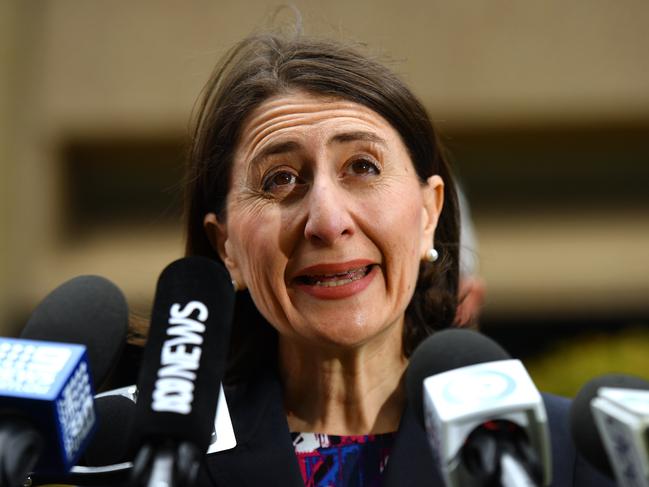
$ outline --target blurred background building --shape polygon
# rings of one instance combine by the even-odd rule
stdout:
[[[542,370],[548,366],[541,353],[549,354],[565,379],[565,362],[574,353],[579,372],[600,361],[601,373],[637,354],[649,356],[649,108],[649,2],[642,0],[603,1],[427,0],[411,1],[375,0],[294,1],[304,17],[305,33],[365,42],[371,51],[391,59],[391,65],[422,99],[444,136],[471,204],[479,245],[480,269],[488,288],[482,323],[483,329]],[[65,280],[80,274],[103,274],[124,290],[132,310],[145,314],[150,306],[158,273],[168,262],[182,255],[180,177],[191,110],[217,59],[235,42],[254,30],[293,21],[285,12],[271,23],[277,4],[258,0],[144,1],[4,0],[0,10],[0,334],[15,335],[40,299]],[[648,362],[633,362],[629,371],[649,375]]]

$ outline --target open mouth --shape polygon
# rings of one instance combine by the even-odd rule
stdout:
[[[298,283],[311,286],[332,287],[342,286],[364,278],[373,268],[374,264],[348,270],[340,273],[319,275],[310,275],[300,276],[296,278]]]

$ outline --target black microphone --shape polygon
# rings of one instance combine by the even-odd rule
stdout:
[[[195,478],[201,458],[205,455],[210,441],[229,342],[234,302],[234,292],[229,275],[223,266],[212,260],[202,257],[187,257],[171,263],[162,273],[157,285],[148,340],[144,352],[138,383],[138,397],[135,416],[136,432],[135,444],[140,447],[133,466],[133,480],[137,484],[158,485],[160,481],[170,486],[191,484]]]
[[[124,342],[128,312],[123,295],[111,282],[97,276],[82,276],[64,283],[48,295],[35,309],[19,339],[0,339],[0,360],[2,367],[0,386],[0,485],[13,485],[21,482],[31,469],[48,474],[66,472],[77,460],[91,437],[96,421],[92,395],[93,383],[90,371],[95,368],[105,375],[110,367],[110,360],[121,349],[121,343],[113,347],[109,339],[102,349],[97,339],[87,340],[98,332],[91,327],[98,324],[118,336],[113,342]]]
[[[21,338],[54,342],[82,344],[86,347],[95,387],[97,390],[108,376],[111,369],[117,362],[125,344],[128,325],[128,305],[120,289],[107,279],[99,276],[88,275],[74,278],[61,285],[44,298],[34,311],[20,334]]]
[[[131,433],[135,423],[135,402],[123,395],[115,394],[101,395],[95,397],[95,408],[99,419],[96,431],[92,439],[88,445],[82,457],[82,466],[105,466],[131,462],[135,456],[136,450],[132,442]]]
[[[545,409],[540,395],[519,360],[512,360],[502,347],[482,334],[468,330],[450,329],[435,333],[420,344],[411,357],[406,377],[406,384],[409,402],[427,433],[433,455],[448,487],[471,486],[514,485],[518,486],[547,485],[551,477],[551,464],[549,434]]]
[[[575,397],[570,409],[570,427],[573,440],[579,452],[592,466],[616,482],[621,487],[642,487],[649,486],[649,381],[638,377],[624,374],[607,374],[592,379],[583,386]]]
[[[31,476],[31,486],[58,484],[89,486],[126,485],[129,481],[132,470],[132,461],[135,451],[131,436],[135,415],[135,402],[130,398],[136,386],[131,386],[101,394],[95,396],[95,408],[98,419],[96,430],[84,452],[80,464],[74,466],[65,474],[49,474],[40,472]]]

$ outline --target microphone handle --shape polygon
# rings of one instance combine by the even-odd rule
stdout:
[[[542,475],[538,457],[525,438],[517,428],[512,431],[508,423],[492,423],[478,428],[471,433],[462,450],[462,460],[468,473],[472,478],[472,485],[485,486],[512,487],[538,487],[542,482]]]
[[[9,486],[22,485],[26,478],[37,462],[43,449],[43,436],[28,422],[21,418],[9,415],[9,417],[3,417],[0,421],[0,486]]]
[[[176,462],[176,450],[168,446],[159,449],[155,454],[152,463],[150,475],[147,482],[147,487],[176,487],[174,466]]]
[[[512,455],[504,451],[500,458],[501,480],[501,487],[539,487],[532,479],[526,470]]]
[[[134,461],[133,470],[134,485],[142,485],[148,487],[181,487],[193,485],[199,469],[201,457],[199,450],[190,442],[181,442],[167,441],[158,445],[145,444],[140,450]]]

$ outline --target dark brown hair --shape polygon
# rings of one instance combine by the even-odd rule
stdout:
[[[441,256],[434,264],[422,263],[414,295],[407,309],[403,341],[404,354],[408,356],[421,341],[436,330],[452,325],[457,304],[459,219],[456,193],[451,172],[436,134],[424,108],[402,81],[383,65],[345,45],[327,40],[310,39],[299,36],[289,39],[272,34],[249,37],[237,44],[223,59],[206,85],[193,128],[186,183],[186,253],[220,259],[208,240],[203,227],[203,219],[208,212],[215,212],[220,220],[226,219],[226,198],[229,190],[232,165],[242,126],[251,112],[269,97],[295,89],[351,101],[366,106],[386,119],[400,134],[422,183],[433,174],[439,174],[444,181],[444,204],[435,234],[435,247]],[[277,335],[255,308],[249,295],[247,291],[238,293],[232,336],[229,377],[232,381],[245,373],[246,364],[257,361],[261,349],[271,350]]]

